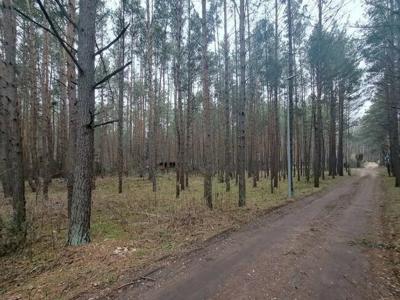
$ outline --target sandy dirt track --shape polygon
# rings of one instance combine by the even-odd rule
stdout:
[[[209,244],[206,248],[179,259],[151,275],[150,280],[143,279],[141,284],[129,286],[109,295],[110,299],[273,299],[399,299],[386,279],[388,270],[377,248],[372,246],[381,239],[381,197],[380,184],[376,168],[369,166],[356,175],[348,178],[326,192],[308,197],[276,210],[226,237]]]

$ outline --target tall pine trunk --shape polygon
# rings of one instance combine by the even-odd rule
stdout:
[[[206,0],[202,0],[202,21],[201,19],[202,27],[202,78],[203,100],[203,115],[205,132],[204,149],[204,160],[205,164],[204,173],[204,196],[207,206],[211,209],[213,208],[212,195],[212,161],[211,132],[211,106],[209,86],[208,61],[208,36],[207,21]]]
[[[71,209],[71,216],[69,224],[68,241],[68,245],[78,245],[90,242],[90,227],[91,207],[92,185],[94,150],[94,130],[93,123],[94,119],[95,99],[94,94],[95,56],[94,52],[95,46],[95,31],[96,5],[97,1],[91,1],[79,0],[80,11],[79,15],[78,42],[78,61],[81,68],[78,78],[78,91],[77,114],[76,124],[77,128],[76,147],[80,151],[76,151],[75,156],[74,182]]]
[[[74,175],[75,159],[76,137],[77,98],[76,93],[76,68],[74,62],[68,55],[67,60],[67,93],[69,112],[69,120],[68,124],[69,128],[67,162],[67,186],[68,208],[68,217],[70,220],[71,212],[72,197],[73,189]],[[66,35],[67,43],[71,45],[74,44],[75,38],[75,29],[72,23],[68,21]],[[68,0],[68,10],[69,18],[74,21],[75,19],[75,0]]]
[[[123,139],[123,113],[124,91],[124,73],[122,70],[118,75],[118,157],[117,161],[118,167],[118,192],[122,194],[123,176],[124,162]],[[119,65],[122,66],[124,65],[125,39],[125,34],[120,38],[119,59]],[[124,0],[121,0],[120,24],[120,28],[121,32],[125,26],[124,9],[125,9]]]
[[[240,89],[238,103],[238,119],[237,142],[237,157],[238,171],[239,193],[239,200],[238,205],[241,207],[246,205],[246,185],[245,178],[246,146],[246,128],[245,130],[246,122],[245,110],[246,108],[246,95],[245,91],[246,79],[246,67],[245,63],[246,58],[245,39],[245,7],[244,0],[240,0],[239,15],[239,37],[240,51],[239,58],[240,64]]]
[[[22,143],[20,123],[20,104],[17,95],[16,60],[16,41],[17,37],[16,32],[16,18],[12,0],[3,0],[4,8],[3,13],[4,23],[8,25],[4,27],[4,48],[5,60],[1,60],[4,78],[3,95],[8,103],[8,110],[5,112],[9,114],[9,128],[10,156],[11,163],[12,193],[13,221],[16,230],[24,235],[25,231],[26,212],[25,203],[24,171],[23,162]]]
[[[337,173],[340,177],[344,175],[343,169],[344,159],[343,143],[344,127],[344,89],[343,84],[340,80],[338,88],[338,98],[339,102],[338,103],[339,123],[338,140],[337,169]]]
[[[226,192],[230,191],[231,164],[230,131],[230,110],[229,87],[230,87],[229,82],[229,46],[228,42],[227,21],[227,0],[224,0],[224,101],[225,99],[224,105],[225,127],[224,145],[225,147],[225,178]]]

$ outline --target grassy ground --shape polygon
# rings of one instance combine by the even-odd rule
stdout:
[[[201,177],[190,178],[190,188],[184,191],[179,199],[175,199],[175,175],[169,176],[165,175],[158,177],[158,193],[152,193],[150,182],[139,178],[126,178],[124,182],[124,190],[122,194],[117,193],[117,179],[110,177],[97,180],[93,197],[92,220],[92,244],[80,247],[65,247],[67,231],[66,193],[65,183],[55,180],[51,186],[49,203],[44,203],[41,195],[27,194],[27,206],[29,222],[28,243],[23,251],[0,258],[0,298],[13,299],[68,299],[88,290],[102,289],[117,282],[122,275],[150,264],[163,256],[180,253],[192,245],[205,240],[227,229],[234,228],[250,221],[267,210],[283,204],[288,201],[286,196],[287,186],[285,182],[281,182],[278,190],[272,195],[269,189],[269,181],[262,179],[256,188],[252,188],[251,178],[247,183],[247,207],[237,208],[237,187],[232,184],[232,191],[226,194],[224,184],[214,182],[213,194],[215,209],[209,212],[202,200],[203,182]],[[311,183],[295,182],[296,198],[311,194],[332,184],[332,179],[323,180],[320,189],[314,189]],[[0,216],[3,220],[9,209],[0,198]],[[400,212],[400,202],[396,207]]]
[[[385,200],[383,208],[383,213],[385,233],[388,240],[390,244],[389,245],[393,251],[390,251],[391,255],[390,256],[391,261],[394,272],[400,283],[400,188],[394,187],[394,177],[388,177],[386,173],[382,170],[382,179],[383,189],[385,192]]]

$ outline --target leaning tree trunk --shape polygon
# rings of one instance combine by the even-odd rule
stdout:
[[[90,225],[92,186],[94,149],[94,125],[93,127],[95,103],[94,90],[95,53],[94,55],[95,41],[95,35],[96,1],[88,1],[80,0],[79,5],[80,9],[78,35],[78,60],[81,70],[78,77],[78,91],[77,114],[76,127],[77,125],[76,147],[80,151],[76,151],[75,158],[74,180],[70,220],[69,225],[68,244],[73,245],[78,245],[90,242]]]

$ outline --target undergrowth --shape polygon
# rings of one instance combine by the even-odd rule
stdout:
[[[213,188],[214,210],[210,211],[206,208],[203,198],[203,177],[190,177],[189,188],[182,192],[179,199],[175,199],[175,174],[158,176],[158,191],[153,194],[151,183],[141,178],[132,177],[124,178],[123,193],[117,194],[117,178],[110,177],[96,179],[96,189],[93,194],[93,201],[91,227],[92,243],[79,247],[66,247],[67,225],[67,204],[65,182],[55,179],[50,187],[49,202],[45,203],[41,194],[27,193],[28,231],[24,251],[10,253],[0,259],[0,298],[42,299],[69,299],[87,290],[104,288],[119,280],[124,273],[141,268],[162,257],[180,252],[194,244],[205,240],[225,230],[237,227],[252,220],[267,210],[287,202],[287,186],[285,182],[280,182],[280,187],[271,195],[269,180],[263,177],[254,189],[251,178],[247,180],[247,202],[244,208],[237,208],[238,187],[233,184],[230,192],[225,192],[225,185],[214,180]],[[296,196],[301,197],[322,189],[330,185],[333,181],[327,177],[316,190],[311,183],[295,181]],[[10,208],[6,202],[0,199],[0,234],[2,239]]]

